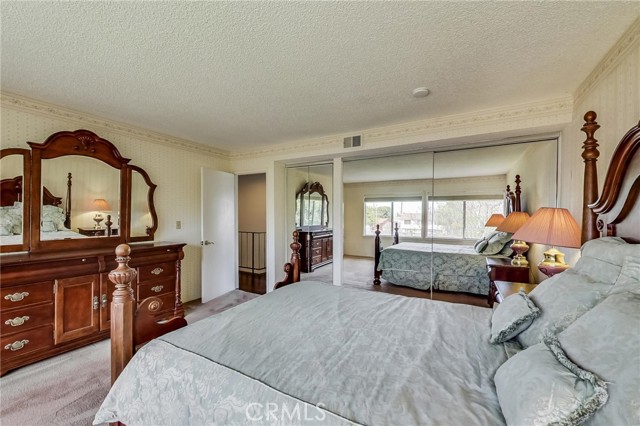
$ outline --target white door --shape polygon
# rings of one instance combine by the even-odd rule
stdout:
[[[202,255],[201,267],[202,273],[202,292],[201,297],[203,303],[235,289],[238,272],[237,262],[236,201],[235,175],[228,173],[205,168],[201,168],[201,233]]]

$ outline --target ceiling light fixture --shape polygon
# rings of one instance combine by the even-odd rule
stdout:
[[[428,88],[424,87],[419,87],[415,89],[414,89],[412,93],[415,98],[423,98],[429,95],[430,94],[430,90]]]

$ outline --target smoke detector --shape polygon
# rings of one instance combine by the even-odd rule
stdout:
[[[423,98],[429,95],[430,94],[430,90],[428,88],[424,87],[419,87],[415,89],[414,89],[412,93],[415,98]]]

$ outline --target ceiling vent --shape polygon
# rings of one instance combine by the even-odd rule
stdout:
[[[344,140],[344,148],[349,148],[360,147],[361,145],[361,135],[355,135],[357,136],[345,137]]]

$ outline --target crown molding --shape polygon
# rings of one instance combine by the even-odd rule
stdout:
[[[301,155],[306,156],[327,153],[330,149],[333,153],[354,152],[354,148],[346,150],[343,147],[343,137],[359,133],[363,135],[363,146],[355,149],[362,150],[395,142],[399,139],[420,136],[424,140],[445,139],[486,133],[489,126],[492,132],[507,130],[551,127],[571,122],[574,102],[571,96],[567,96],[522,104],[482,110],[469,113],[453,115],[370,129],[325,137],[278,144],[257,150],[235,151],[230,153],[230,160],[238,160],[272,156],[294,158]]]
[[[128,124],[104,118],[59,106],[1,90],[0,97],[2,108],[10,108],[44,116],[48,118],[60,119],[76,123],[82,126],[90,125],[94,128],[98,128],[108,131],[162,145],[208,155],[227,160],[229,159],[229,152],[184,139],[175,137]]]
[[[609,51],[576,90],[574,93],[574,103],[578,105],[591,90],[595,86],[615,68],[629,50],[635,46],[640,42],[640,18],[638,18]]]

